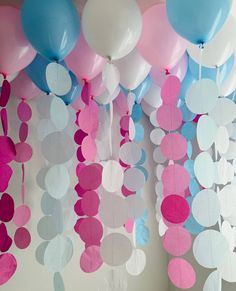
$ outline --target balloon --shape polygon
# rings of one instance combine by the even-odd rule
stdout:
[[[226,61],[227,62],[218,68],[211,68],[202,66],[201,71],[202,78],[212,79],[213,81],[217,81],[217,73],[219,69],[219,81],[222,82],[227,78],[233,67],[234,63],[234,55],[233,55]],[[198,79],[199,77],[199,64],[197,64],[190,56],[189,59],[189,68],[191,72],[195,79]]]
[[[163,0],[137,0],[137,4],[138,3],[140,8],[142,12],[146,11],[148,8],[154,5],[159,3],[163,3],[165,1]]]
[[[50,90],[47,84],[46,77],[46,68],[47,66],[50,62],[42,56],[38,54],[37,55],[33,61],[29,66],[25,68],[25,71],[32,81],[33,82],[35,83],[40,90],[46,92],[46,93],[50,93]]]
[[[119,59],[129,54],[135,47],[140,37],[142,24],[142,20],[140,11],[136,1],[132,0],[126,1],[128,0],[88,0],[83,11],[82,21],[84,36],[90,46],[101,56],[115,60]]]
[[[137,88],[144,80],[150,72],[151,68],[150,64],[146,62],[136,49],[132,51],[132,52],[125,57],[115,62],[114,63],[118,69],[120,73],[120,84],[125,88],[129,90],[133,90]]]
[[[105,86],[103,82],[102,73],[100,73],[97,77],[90,81],[91,89],[90,94],[91,92],[91,96],[96,96],[94,97],[101,95],[106,90]]]
[[[233,53],[234,46],[235,44],[235,40],[231,32],[236,30],[236,21],[233,16],[229,16],[226,22],[223,27],[220,31],[211,41],[204,45],[204,48],[202,52],[202,57],[200,57],[199,48],[193,44],[189,44],[187,49],[190,56],[195,62],[199,63],[201,62],[203,66],[210,67],[218,67],[224,64],[229,58]]]
[[[40,93],[40,91],[24,71],[21,71],[19,75],[17,77],[11,84],[13,95],[19,98],[28,100],[39,95]]]
[[[21,10],[21,15],[23,30],[34,48],[40,53],[52,61],[58,61],[62,60],[71,52],[75,45],[80,31],[80,23],[78,14],[76,9],[72,2],[73,1],[63,0],[25,0]]]
[[[166,4],[168,17],[171,24],[177,33],[186,39],[195,44],[203,44],[208,42],[219,32],[223,25],[226,20],[231,8],[232,0],[206,0],[174,0],[166,0]]]
[[[185,53],[178,62],[171,70],[169,73],[173,74],[171,75],[177,76],[180,80],[181,81],[183,80],[186,74],[188,67],[188,55]],[[152,79],[158,86],[162,87],[163,84],[165,80],[168,76],[167,72],[164,70],[162,70],[162,71],[155,67],[152,67],[150,74],[150,75]]]
[[[23,32],[21,27],[20,16],[20,12],[17,8],[5,6],[0,6],[0,52],[0,73],[7,75],[13,74],[21,70],[27,66],[34,58],[36,53],[26,39]]]
[[[70,71],[69,73],[72,81],[72,84],[71,89],[66,95],[62,96],[57,96],[62,99],[66,105],[68,105],[75,102],[77,98],[79,98],[81,95],[82,88],[78,82],[78,81],[75,75]]]
[[[143,57],[152,65],[160,69],[167,69],[169,70],[174,67],[177,62],[183,55],[186,49],[186,41],[179,36],[173,29],[170,25],[167,18],[165,4],[158,4],[148,9],[143,15],[143,25],[141,37],[138,44],[138,49]]]
[[[72,52],[68,55],[65,61],[67,65],[74,73],[79,79],[88,81],[94,78],[101,72],[105,62],[105,59],[95,53],[89,46],[84,38],[83,33],[81,33],[78,41],[75,47]]]

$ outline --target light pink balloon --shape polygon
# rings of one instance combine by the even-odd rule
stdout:
[[[66,57],[65,61],[67,65],[70,69],[79,79],[89,81],[96,77],[102,70],[103,67],[105,63],[105,59],[98,55],[91,49],[87,43],[84,38],[83,33],[80,33],[80,36],[76,46],[75,47],[71,53]]]
[[[22,99],[27,99],[25,100],[31,99],[34,97],[38,96],[40,93],[41,92],[24,71],[21,71],[19,75],[11,83],[11,88],[14,96],[15,96]]]
[[[20,16],[20,10],[16,8],[8,6],[0,6],[0,53],[0,72],[6,75],[10,75],[15,73],[21,70],[31,63],[34,58],[36,53],[27,40],[24,35],[22,28]]]
[[[178,77],[181,82],[182,82],[187,72],[188,66],[188,58],[187,53],[185,53],[174,67],[168,72],[165,69],[161,70],[156,67],[153,66],[150,72],[150,75],[153,81],[160,87],[162,87],[163,84],[166,79],[170,75],[166,73],[169,73],[174,76]]]
[[[169,70],[174,67],[177,62],[183,55],[186,49],[186,41],[177,34],[171,26],[169,22],[167,17],[166,8],[165,4],[158,4],[148,9],[143,15],[143,25],[141,37],[138,44],[138,49],[143,57],[152,65],[160,69],[165,69]]]

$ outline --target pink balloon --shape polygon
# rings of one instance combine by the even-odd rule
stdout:
[[[24,71],[21,71],[11,84],[13,95],[21,99],[25,99],[28,100],[33,98],[39,95],[41,91],[38,89],[36,85],[35,85]]]
[[[4,192],[8,187],[9,182],[12,176],[13,172],[11,168],[11,167],[6,164],[0,164],[0,192]]]
[[[66,57],[65,61],[70,70],[74,72],[74,73],[79,79],[88,81],[96,77],[102,70],[105,63],[105,59],[95,53],[89,46],[85,40],[82,31],[81,33],[77,44],[71,53]]]
[[[31,212],[29,207],[25,205],[22,205],[15,209],[15,211],[13,219],[14,224],[18,227],[22,227],[28,223],[30,219],[31,215]]]
[[[176,164],[172,165],[170,165],[165,168],[162,174],[162,180],[164,189],[164,193],[165,195],[176,194],[184,196],[184,191],[188,188],[190,180],[190,176],[188,172],[183,166]]]
[[[179,258],[174,258],[169,262],[168,269],[168,275],[171,281],[177,288],[184,289],[189,289],[193,287],[196,281],[196,274],[193,268],[190,263],[189,264],[186,260]]]
[[[190,212],[190,208],[188,203],[186,199],[178,195],[168,195],[170,196],[166,196],[162,202],[161,207],[161,212],[165,220],[166,220],[174,224],[179,224],[184,222],[188,219]]]
[[[26,228],[22,227],[20,228],[18,228],[15,233],[14,238],[15,245],[20,249],[26,249],[29,245],[31,241],[31,236],[29,232]]]
[[[99,213],[98,212],[100,201],[98,194],[94,191],[87,191],[83,196],[81,203],[81,207],[84,214],[88,216],[95,216]]]
[[[102,266],[103,262],[100,252],[100,247],[98,246],[91,246],[87,248],[86,249],[82,254],[80,260],[80,265],[82,270],[87,273],[91,273],[96,271]]]
[[[182,122],[182,114],[181,110],[174,105],[162,105],[157,111],[157,116],[156,114],[157,120],[157,121],[160,127],[168,131],[176,130],[177,129],[181,126]]]
[[[95,161],[97,152],[97,148],[95,140],[89,135],[83,139],[81,147],[82,154],[85,159],[90,162],[94,162]]]
[[[103,169],[101,165],[99,164],[92,164],[83,168],[79,173],[78,177],[80,184],[81,187],[85,190],[95,190],[101,185],[102,179],[102,171]]]
[[[170,255],[175,256],[182,256],[186,254],[190,249],[192,244],[192,238],[189,232],[184,228],[180,226],[173,226],[169,227],[165,234],[163,238],[163,244],[164,248]]]
[[[181,83],[179,79],[175,76],[169,76],[165,81],[162,86],[161,91],[161,97],[163,101],[163,104],[174,105],[178,104],[177,103],[177,100],[180,93],[181,87]]]
[[[138,48],[141,54],[151,65],[155,66],[160,69],[169,69],[173,68],[178,61],[183,55],[186,49],[186,44],[187,42],[178,35],[171,26],[169,22],[167,17],[166,8],[165,4],[160,4],[152,7],[147,10],[143,15],[143,25],[141,37],[138,44]]]
[[[181,134],[177,133],[169,133],[162,139],[160,147],[161,151],[165,157],[169,159],[170,160],[179,160],[185,156],[187,152],[187,142],[186,140]]]
[[[8,6],[0,6],[0,53],[0,72],[6,75],[13,74],[21,70],[31,63],[34,58],[36,53],[31,46],[25,37],[22,28],[20,16],[20,10],[16,8]]]
[[[160,70],[157,68],[153,66],[150,72],[150,75],[153,81],[160,87],[162,87],[163,84],[166,79],[168,78],[169,74],[166,73],[169,73],[174,76],[178,77],[181,82],[182,82],[187,72],[188,66],[188,57],[186,53],[185,53],[174,67],[169,71],[164,70]]]
[[[0,255],[0,285],[2,285],[6,283],[6,282],[10,280],[10,279],[14,274],[16,270],[17,266],[17,262],[15,258],[12,254],[6,253],[8,254],[4,254]]]

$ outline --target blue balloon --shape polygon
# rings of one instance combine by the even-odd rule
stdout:
[[[132,92],[135,94],[136,98],[136,102],[139,103],[140,103],[144,96],[146,95],[150,88],[152,84],[152,80],[150,76],[148,75],[144,81],[134,90]]]
[[[195,44],[202,44],[206,43],[212,39],[219,31],[222,27],[226,20],[229,14],[232,4],[232,0],[166,0],[167,13],[168,17],[171,24],[175,31],[180,35],[191,42]]]
[[[46,68],[50,61],[49,61],[41,55],[37,54],[35,58],[30,65],[28,65],[25,69],[25,71],[34,84],[42,91],[48,93],[50,93],[50,90],[47,84],[46,77]]]
[[[80,22],[78,13],[72,1],[64,0],[25,0],[21,10],[21,17],[23,29],[26,36],[32,45],[38,52],[52,61],[61,61],[70,53],[76,44],[80,30]]]
[[[202,78],[205,78],[210,79],[214,81],[216,81],[217,77],[217,70],[219,70],[220,76],[220,82],[222,82],[227,78],[233,67],[234,63],[234,55],[232,55],[226,62],[226,63],[221,66],[217,69],[218,68],[210,68],[202,66],[201,70]],[[199,64],[194,61],[190,56],[189,58],[189,68],[194,78],[198,79],[199,73]]]
[[[66,105],[68,105],[74,102],[75,100],[81,96],[82,88],[78,82],[78,81],[75,75],[70,71],[69,73],[71,77],[72,82],[72,86],[70,91],[65,95],[63,96],[57,96],[62,99]]]

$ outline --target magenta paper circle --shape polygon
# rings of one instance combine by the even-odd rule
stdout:
[[[9,100],[11,91],[11,87],[9,81],[5,79],[2,84],[1,92],[0,97],[0,106],[2,107],[6,107],[7,104]]]
[[[168,131],[176,130],[177,129],[181,126],[182,122],[182,114],[180,110],[174,105],[162,105],[157,111],[157,116],[156,114],[157,121],[160,127]]]
[[[11,167],[6,164],[0,164],[0,192],[4,192],[8,187],[9,182],[12,176],[13,172],[11,168]]]
[[[4,135],[7,136],[8,134],[8,116],[6,108],[3,108],[1,111],[1,119],[3,130]]]
[[[94,191],[87,191],[83,196],[83,197],[81,201],[81,207],[84,214],[88,216],[94,216],[98,214],[98,212],[100,201],[98,194]]]
[[[80,172],[78,176],[79,182],[81,187],[85,190],[95,190],[101,185],[102,177],[102,167],[100,164],[96,164],[94,163],[83,168]]]
[[[82,199],[81,199],[79,200],[78,200],[74,206],[74,210],[77,215],[80,216],[85,216],[85,215],[82,209],[81,204]]]
[[[30,244],[31,240],[31,236],[29,232],[26,228],[20,227],[22,228],[18,228],[15,233],[14,238],[15,245],[20,249],[26,249]]]
[[[75,186],[75,191],[76,191],[78,196],[80,197],[84,197],[83,196],[86,191],[85,189],[84,191],[83,187],[82,189],[79,183]]]
[[[172,160],[179,160],[183,158],[186,155],[187,151],[187,142],[185,138],[181,135],[178,133],[169,133],[162,139],[160,147],[162,153],[167,159]]]
[[[103,262],[100,252],[100,247],[98,246],[91,246],[87,248],[86,248],[82,254],[80,260],[80,265],[82,270],[87,273],[91,273],[96,271],[102,266]]]
[[[181,88],[181,83],[177,76],[169,76],[165,81],[161,89],[161,97],[163,101],[163,104],[169,104],[176,105],[178,96],[179,96]]]
[[[16,153],[15,145],[14,144],[11,138],[6,136],[0,136],[0,163],[9,163],[14,160]]]
[[[165,168],[162,174],[162,178],[164,193],[166,195],[171,194],[175,194],[184,195],[184,191],[188,188],[190,180],[190,176],[188,172],[183,166],[176,164],[172,165],[170,165]]]
[[[77,143],[75,144],[81,145],[83,140],[88,134],[84,132],[81,130],[77,130],[75,134],[74,135],[74,141]]]
[[[77,156],[77,160],[81,163],[82,163],[86,160],[85,159],[83,155],[81,146],[79,147],[78,148],[76,154]]]
[[[0,255],[0,286],[4,284],[11,279],[11,278],[14,274],[16,270],[17,266],[17,262],[15,258],[12,254],[6,253],[8,254],[4,254]]]
[[[19,138],[21,142],[25,142],[28,136],[28,124],[23,122],[20,127],[19,134]]]
[[[82,130],[86,133],[92,133],[97,131],[98,127],[98,105],[93,101],[91,101],[88,107],[87,105],[80,113],[78,119],[79,125],[81,129]]]
[[[121,129],[125,132],[129,131],[129,127],[130,117],[128,116],[123,116],[120,121],[120,125]]]
[[[29,105],[25,102],[22,102],[18,105],[17,112],[19,118],[22,122],[26,122],[30,120],[32,116],[32,111]]]
[[[15,161],[19,163],[24,163],[30,160],[33,154],[33,152],[32,148],[29,144],[24,142],[20,142],[15,145],[16,151]]]
[[[168,275],[171,281],[177,288],[184,289],[189,289],[193,287],[196,281],[196,274],[193,268],[190,263],[183,259],[178,258],[174,258],[169,262],[168,267]]]
[[[7,229],[4,223],[1,223],[0,226],[0,251],[3,252],[7,252],[10,248],[12,244],[12,239],[8,236]]]
[[[163,245],[165,250],[171,255],[176,257],[185,255],[190,249],[192,244],[192,239],[190,233],[184,228],[180,226],[172,226],[170,227],[169,227],[165,234],[163,238]]]
[[[174,224],[179,224],[184,222],[188,219],[190,212],[190,208],[188,203],[186,199],[178,195],[170,195],[166,197],[165,197],[161,205],[161,212],[165,220],[166,220]]]
[[[11,196],[5,193],[1,196],[0,203],[0,221],[4,222],[8,222],[12,220],[14,213],[14,201]]]
[[[31,215],[31,212],[29,207],[25,205],[22,205],[15,209],[15,211],[13,219],[14,224],[18,227],[22,227],[28,223],[30,219]]]

